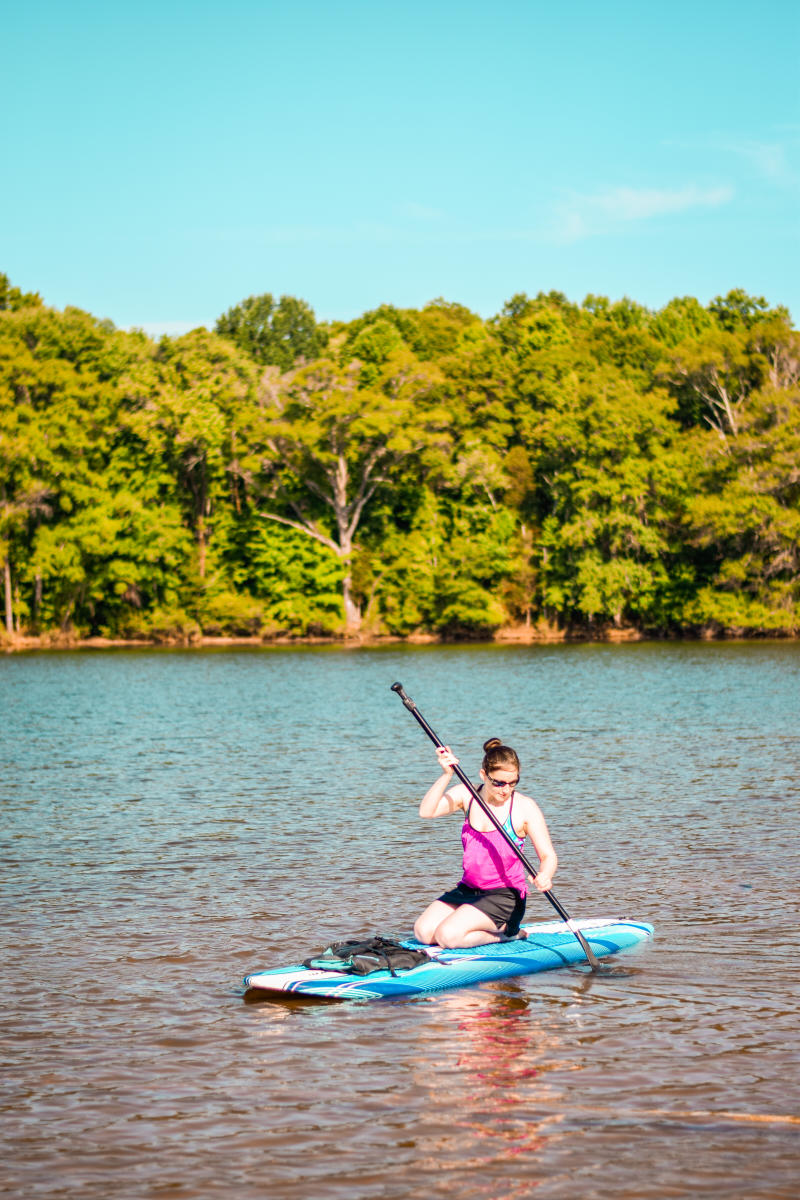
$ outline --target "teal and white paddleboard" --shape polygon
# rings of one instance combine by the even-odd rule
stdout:
[[[578,940],[563,921],[524,925],[528,937],[469,949],[448,950],[423,945],[411,939],[403,939],[403,945],[428,952],[430,961],[394,976],[386,969],[362,976],[336,971],[314,969],[299,965],[254,972],[244,977],[245,997],[252,998],[289,994],[332,999],[372,999],[420,994],[466,986],[510,976],[527,974],[586,962],[586,956]],[[653,937],[653,926],[646,923],[603,918],[574,921],[598,959],[636,946]]]

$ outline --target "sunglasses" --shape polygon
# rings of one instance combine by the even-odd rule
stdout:
[[[509,781],[503,780],[498,780],[491,777],[487,777],[489,782],[497,789],[503,789],[507,787],[515,788],[519,782],[519,776],[517,779]]]

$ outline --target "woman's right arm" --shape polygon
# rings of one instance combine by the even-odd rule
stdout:
[[[462,807],[462,802],[459,798],[446,794],[448,786],[453,776],[453,767],[458,764],[458,759],[453,755],[449,747],[437,747],[436,752],[443,773],[428,790],[422,799],[419,809],[419,815],[424,818],[431,818],[451,813]]]

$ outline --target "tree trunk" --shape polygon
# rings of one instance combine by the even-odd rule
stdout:
[[[361,625],[361,610],[352,598],[352,582],[349,558],[345,564],[345,573],[342,586],[345,623],[345,633],[351,635],[359,633]]]
[[[352,542],[346,530],[340,525],[340,537],[344,544],[340,544],[339,552],[344,564],[344,574],[342,582],[342,593],[345,624],[345,636],[354,635],[359,632],[361,625],[361,613],[359,605],[354,601],[352,594],[352,576],[351,572]]]
[[[346,636],[357,634],[361,627],[361,610],[352,598],[352,581],[351,568],[353,531],[356,523],[348,503],[347,494],[349,478],[347,463],[344,455],[339,455],[336,468],[331,478],[333,503],[339,537],[339,552],[344,562],[345,572],[342,584],[342,589]]]
[[[13,618],[12,586],[10,560],[6,557],[4,563],[4,584],[5,606],[5,624],[8,635],[12,636],[14,632]]]
[[[198,573],[201,580],[204,580],[206,569],[206,533],[205,518],[202,512],[198,518],[197,531],[198,553]]]

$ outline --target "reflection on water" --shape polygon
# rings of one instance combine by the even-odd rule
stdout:
[[[547,1027],[528,998],[487,987],[479,998],[457,994],[443,996],[440,1016],[452,1023],[455,1051],[452,1065],[431,1071],[423,1065],[423,1076],[428,1079],[432,1107],[452,1113],[454,1133],[448,1144],[438,1146],[436,1158],[426,1165],[431,1169],[449,1168],[453,1174],[440,1181],[438,1195],[463,1194],[462,1171],[470,1171],[486,1177],[486,1184],[478,1183],[475,1196],[496,1194],[498,1179],[508,1176],[504,1195],[526,1194],[516,1189],[540,1182],[537,1157],[549,1139],[557,1137],[558,1108],[562,1090],[551,1081],[550,1072],[573,1069],[573,1064],[552,1057],[561,1040],[557,1032]],[[524,1170],[524,1181],[514,1180],[519,1170]],[[480,1097],[480,1112],[474,1110],[475,1098]]]
[[[795,1195],[798,1166],[797,844],[800,646],[763,645],[500,648],[474,647],[33,655],[0,659],[0,748],[3,1097],[0,1103],[4,1196],[228,1198],[286,1200],[404,1200],[411,1195],[471,1199],[711,1196],[785,1200]],[[415,800],[431,779],[431,748],[388,688],[398,677],[474,773],[485,736],[501,733],[520,750],[526,786],[542,801],[561,856],[556,893],[573,916],[629,916],[654,922],[657,940],[607,976],[567,969],[418,999],[360,1005],[242,1004],[239,981],[248,970],[288,963],[351,933],[406,933],[416,912],[458,876],[458,824],[418,821]],[[544,901],[532,896],[529,919],[551,919]]]

